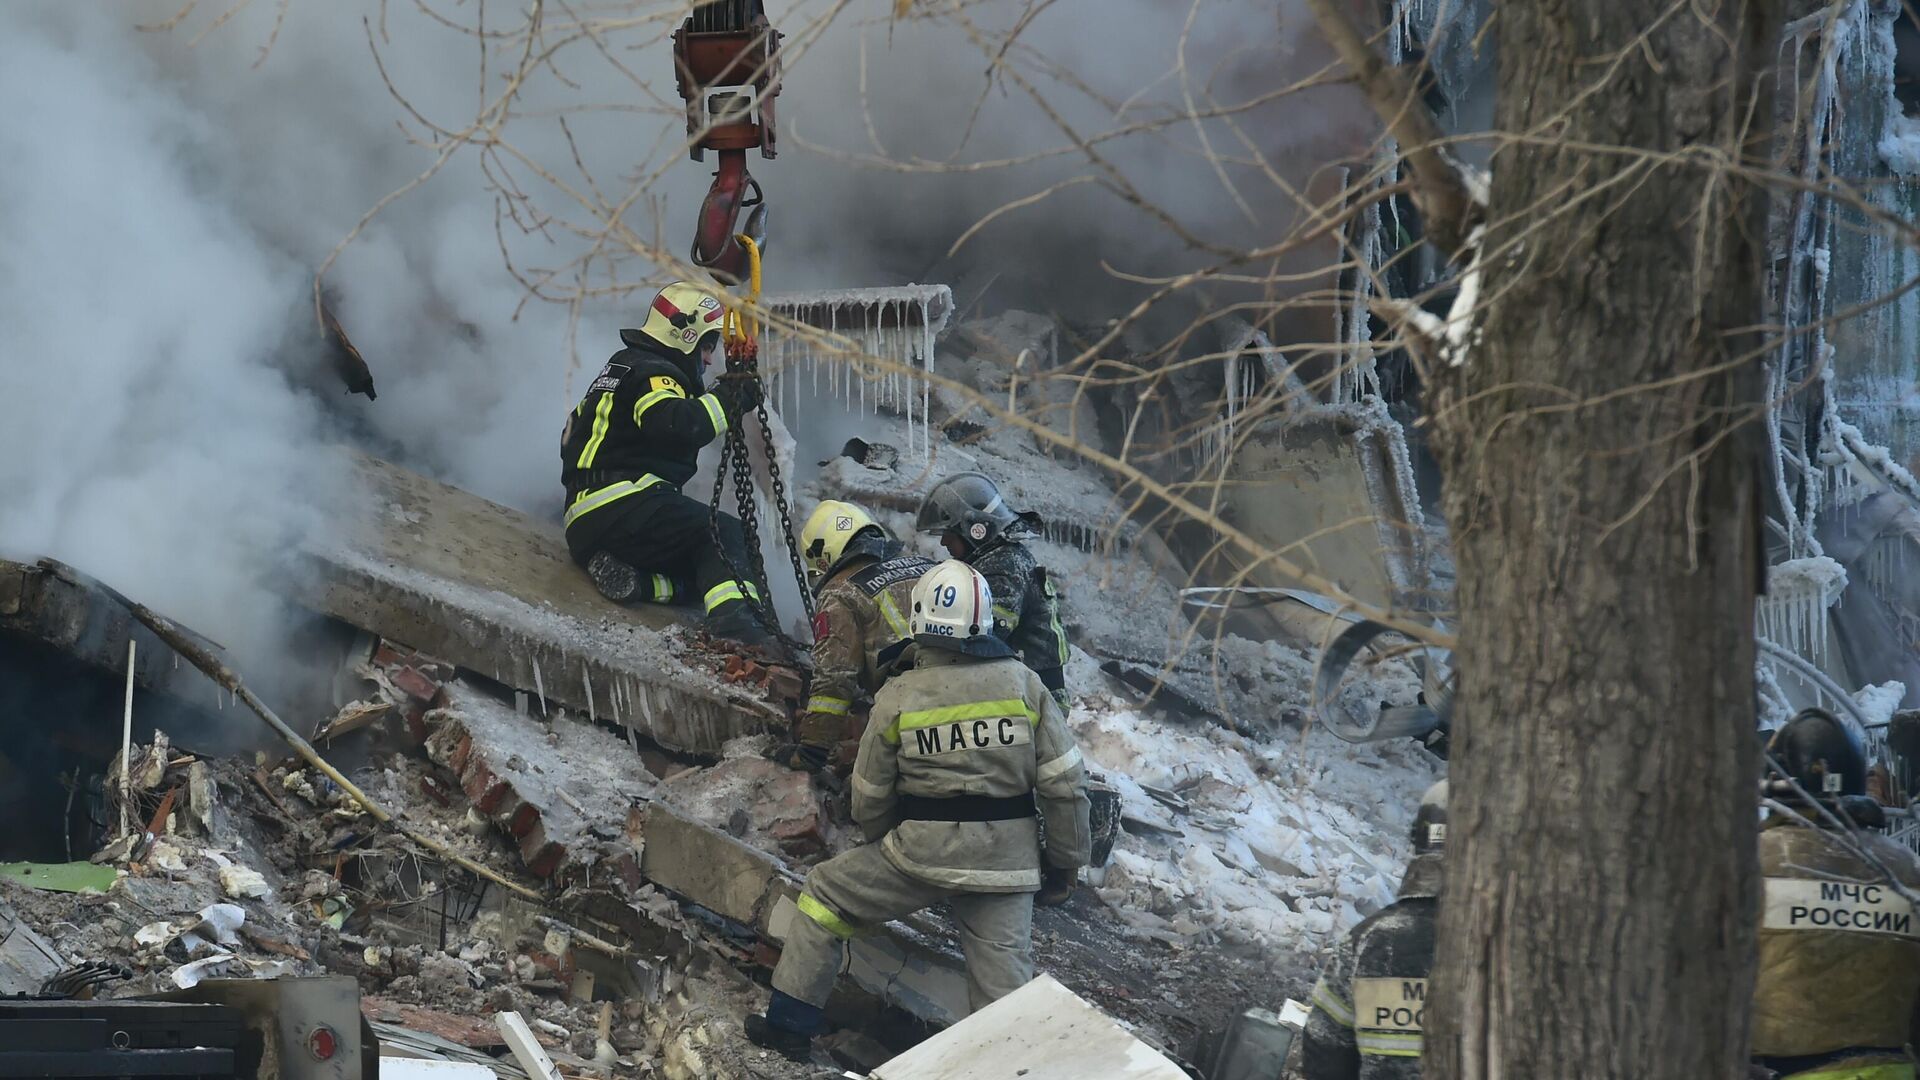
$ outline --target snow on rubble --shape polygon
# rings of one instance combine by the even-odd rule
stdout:
[[[1101,694],[1074,710],[1072,724],[1091,768],[1121,792],[1126,828],[1107,867],[1091,875],[1098,893],[1128,924],[1164,941],[1216,941],[1231,950],[1264,952],[1311,967],[1317,954],[1366,915],[1391,901],[1408,853],[1407,835],[1421,791],[1439,777],[1436,760],[1409,742],[1355,746],[1315,728],[1261,743],[1214,725],[1183,725],[1137,712]]]

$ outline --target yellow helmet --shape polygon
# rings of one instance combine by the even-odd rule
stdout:
[[[663,288],[654,299],[639,333],[680,354],[693,354],[706,334],[721,332],[725,310],[718,297],[708,288],[686,281],[677,281]]]
[[[884,528],[859,506],[843,501],[827,500],[820,503],[807,520],[801,534],[802,556],[815,583],[830,574],[841,561],[850,555],[863,554],[882,556],[891,539]]]

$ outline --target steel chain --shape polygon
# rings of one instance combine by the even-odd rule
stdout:
[[[733,417],[723,440],[714,489],[709,504],[709,536],[735,583],[745,592],[750,582],[760,593],[760,602],[747,601],[761,627],[797,657],[807,648],[784,632],[774,616],[771,593],[760,543],[758,513],[753,494],[750,456],[739,417]],[[815,612],[794,535],[784,486],[774,449],[764,397],[757,409],[767,450],[767,468],[785,540],[809,622]],[[740,567],[721,540],[719,525],[721,500],[730,472],[735,483],[737,508],[749,565]],[[729,358],[729,371],[720,378],[743,377],[758,384],[757,355]]]

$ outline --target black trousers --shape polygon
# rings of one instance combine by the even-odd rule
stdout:
[[[572,558],[583,568],[596,552],[603,551],[645,573],[659,573],[694,586],[692,599],[710,612],[730,601],[742,599],[721,552],[722,548],[744,572],[749,565],[743,528],[737,518],[721,513],[715,530],[709,530],[709,506],[695,499],[664,487],[623,498],[581,517],[566,533]]]

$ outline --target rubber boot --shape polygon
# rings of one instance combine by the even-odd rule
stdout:
[[[776,1052],[792,1061],[806,1063],[810,1062],[812,1038],[827,1032],[823,1010],[775,989],[771,993],[768,1009],[765,1014],[750,1014],[743,1020],[747,1038],[756,1045]]]
[[[607,599],[624,604],[640,599],[642,577],[636,568],[604,551],[594,553],[588,563],[587,573],[597,588]]]
[[[807,745],[802,743],[792,742],[777,745],[766,753],[767,758],[792,770],[815,773],[826,767],[830,751],[826,748]]]

